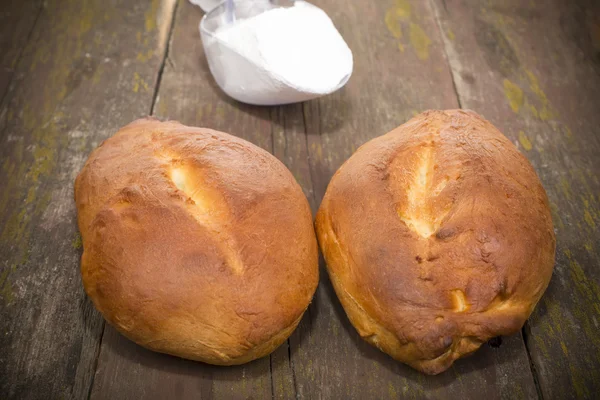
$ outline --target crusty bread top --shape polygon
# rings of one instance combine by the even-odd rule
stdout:
[[[318,282],[318,256],[310,209],[301,189],[289,171],[273,156],[248,142],[220,132],[143,118],[126,126],[93,152],[76,180],[75,195],[84,250],[81,268],[86,291],[107,320],[132,340],[155,350],[218,364],[239,363],[263,354],[252,354],[253,349],[264,344],[284,331],[289,334],[310,302]]]
[[[474,350],[491,337],[513,333],[522,327],[550,280],[554,263],[555,239],[546,193],[530,163],[494,126],[473,112],[458,110],[425,112],[389,133],[365,144],[340,168],[331,180],[317,218],[317,232],[334,286],[350,318],[362,336],[396,358],[428,373],[438,373],[449,367],[454,359]]]

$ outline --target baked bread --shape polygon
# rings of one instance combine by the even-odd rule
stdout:
[[[125,126],[93,152],[75,182],[75,198],[78,211],[78,222],[83,242],[81,270],[85,290],[105,319],[124,335],[139,344],[152,350],[212,364],[225,365],[240,364],[267,355],[287,339],[297,325],[310,302],[318,284],[318,249],[308,203],[301,189],[285,166],[267,152],[241,139],[213,130],[187,127],[178,123],[144,119]]]
[[[316,219],[317,234],[333,286],[351,322],[364,339],[398,360],[428,374],[437,374],[449,368],[454,360],[475,351],[481,344],[494,337],[519,332],[549,283],[554,263],[555,238],[546,194],[532,166],[496,128],[472,111],[427,111],[387,134],[365,144],[336,172],[328,187]]]

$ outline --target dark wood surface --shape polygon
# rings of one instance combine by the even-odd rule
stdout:
[[[355,73],[346,88],[319,100],[282,107],[251,107],[229,100],[216,86],[208,70],[197,28],[202,12],[184,0],[10,1],[0,4],[0,398],[180,399],[279,398],[371,399],[394,398],[595,398],[600,391],[600,180],[600,8],[595,1],[446,0],[314,1],[329,13],[355,54]],[[125,123],[147,114],[229,132],[271,151],[294,173],[315,212],[334,171],[363,143],[390,130],[427,108],[472,108],[496,124],[533,163],[550,197],[558,243],[556,268],[550,287],[521,334],[503,338],[500,348],[484,345],[474,356],[458,361],[448,372],[432,378],[418,373],[364,343],[347,320],[321,264],[321,281],[312,305],[291,338],[271,355],[243,366],[223,368],[152,353],[125,339],[104,322],[83,293],[78,270],[81,244],[76,227],[71,184],[92,148]]]
[[[42,9],[42,0],[22,2],[21,0],[5,0],[0,13],[0,102],[7,93],[8,86],[12,79],[17,65],[20,61],[24,46],[28,43],[34,27]]]

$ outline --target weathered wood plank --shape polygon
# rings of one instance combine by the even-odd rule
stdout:
[[[130,342],[108,326],[102,343],[97,372],[91,399],[167,399],[171,398],[218,399],[263,399],[272,397],[273,388],[283,393],[290,393],[293,388],[286,343],[270,356],[241,366],[231,367],[217,367],[150,352]],[[198,32],[198,23],[203,13],[186,0],[181,0],[178,4],[171,41],[154,112],[160,119],[174,119],[191,126],[204,126],[230,133],[250,141],[272,152],[272,126],[269,108],[251,107],[231,102],[217,87],[209,72]],[[271,380],[271,370],[276,379]]]
[[[110,326],[106,325],[97,372],[91,399],[206,399],[243,399],[252,398],[259,399],[271,397],[271,387],[269,379],[269,357],[244,366],[224,367],[216,367],[149,351],[126,339]]]
[[[325,0],[319,3],[334,19],[355,54],[355,73],[345,89],[331,96],[305,104],[304,109],[316,203],[320,202],[330,178],[339,166],[364,142],[389,131],[407,120],[414,114],[429,108],[454,108],[458,106],[438,27],[428,2],[406,0],[367,2],[344,2]],[[505,339],[500,349],[493,349],[486,345],[470,358],[458,361],[450,371],[435,377],[425,376],[393,360],[361,340],[347,319],[326,276],[323,276],[309,319],[303,322],[300,329],[292,338],[292,357],[299,395],[303,398],[528,398],[537,396],[522,338],[518,335]]]
[[[80,242],[76,227],[72,184],[89,151],[122,125],[149,111],[153,96],[152,87],[160,67],[165,40],[161,35],[166,23],[158,17],[161,1],[119,0],[108,2],[98,0],[80,1],[47,0],[15,69],[18,79],[11,87],[5,100],[6,118],[4,132],[0,138],[0,188],[0,322],[0,398],[87,398],[91,386],[103,323],[83,293],[79,272]]]
[[[304,115],[302,103],[272,109],[271,116],[273,123],[273,154],[287,166],[303,189],[314,215],[318,206],[315,195],[313,182],[309,166]],[[271,356],[273,368],[272,367],[273,393],[275,399],[291,399],[300,398],[296,375],[296,367],[293,362],[299,336],[299,332],[311,326],[317,302],[314,298],[299,326],[288,341],[288,345],[285,349],[285,353],[280,349]],[[320,269],[321,284],[325,271]]]
[[[7,0],[0,3],[0,102],[2,101],[10,83],[14,75],[15,69],[20,58],[23,50],[29,38],[36,21],[41,11],[42,3],[40,0],[32,0],[28,1],[16,0]],[[0,111],[0,118],[2,114]]]
[[[434,0],[445,43],[462,106],[479,111],[499,127],[533,163],[549,195],[557,238],[557,261],[553,278],[548,289],[526,327],[527,344],[544,398],[596,398],[600,392],[600,336],[598,332],[600,320],[600,181],[600,116],[598,112],[600,80],[600,3],[593,1],[560,1],[534,2],[489,0],[484,2],[461,0]]]

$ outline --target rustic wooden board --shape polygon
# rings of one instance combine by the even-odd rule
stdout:
[[[458,105],[438,26],[428,2],[397,0],[370,2],[338,2],[334,0],[324,0],[319,3],[335,20],[355,54],[355,72],[347,87],[338,93],[305,105],[311,169],[318,204],[323,195],[331,175],[365,141],[388,132],[417,113],[432,108],[454,108]],[[520,335],[507,338],[498,350],[486,346],[469,358],[457,361],[452,369],[437,377],[426,376],[398,363],[362,341],[347,319],[325,275],[316,298],[310,327],[303,324],[292,347],[298,392],[303,397],[350,398],[530,398],[536,395],[524,345]]]
[[[527,345],[534,365],[542,396],[549,399],[596,398],[600,392],[600,231],[600,112],[600,3],[593,1],[558,1],[535,2],[494,0],[482,2],[463,0],[433,0],[433,4],[444,35],[445,46],[454,74],[454,81],[463,107],[477,110],[500,128],[533,163],[549,195],[557,238],[557,261],[553,278],[546,293],[526,326]]]
[[[16,0],[5,0],[0,5],[0,103],[1,103],[12,79],[18,62],[22,54],[22,51],[29,39],[36,21],[42,10],[42,4],[41,0],[28,1]]]
[[[153,87],[161,64],[169,18],[160,19],[161,10],[168,11],[168,2],[135,0],[100,1],[46,0],[27,43],[15,37],[15,46],[20,42],[23,49],[14,68],[17,80],[12,83],[2,104],[4,128],[0,137],[0,211],[0,367],[0,398],[87,398],[91,386],[103,322],[84,295],[79,275],[80,240],[76,230],[72,183],[90,150],[114,132],[116,128],[149,111],[153,97]],[[30,4],[35,11],[38,1]]]
[[[317,101],[283,107],[250,107],[228,100],[216,86],[207,68],[196,26],[202,14],[185,0],[180,0],[168,56],[161,70],[175,0],[41,1],[7,1],[0,8],[0,33],[0,198],[0,398],[184,398],[536,398],[530,360],[543,398],[593,398],[599,390],[600,337],[596,333],[600,319],[600,266],[599,126],[600,12],[594,0],[551,1],[551,6],[513,0],[406,0],[358,1],[322,0],[317,3],[331,15],[355,53],[355,73],[346,89]],[[157,116],[230,132],[271,151],[290,168],[316,211],[331,175],[360,144],[386,132],[426,108],[453,108],[459,105],[477,110],[501,128],[533,162],[550,195],[559,242],[557,268],[549,290],[525,330],[530,361],[521,334],[506,338],[498,350],[487,345],[440,376],[428,377],[400,364],[363,342],[348,322],[321,264],[322,280],[312,305],[292,338],[269,357],[236,368],[215,367],[150,352],[128,341],[105,324],[83,293],[78,271],[81,242],[77,233],[71,183],[90,150],[124,124],[153,110]]]

